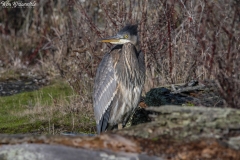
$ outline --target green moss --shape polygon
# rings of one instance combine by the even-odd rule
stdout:
[[[34,132],[42,127],[48,127],[50,120],[41,120],[32,122],[30,121],[34,118],[30,116],[36,116],[35,114],[31,115],[21,116],[21,112],[27,110],[31,110],[36,104],[44,106],[50,106],[63,98],[67,100],[69,96],[74,95],[74,93],[70,86],[66,83],[62,82],[54,82],[52,85],[46,86],[36,91],[22,93],[10,96],[0,97],[0,105],[1,103],[0,112],[0,133],[25,133]],[[51,119],[51,123],[60,121],[63,118],[57,114]],[[52,113],[53,116],[55,113]]]
[[[150,140],[154,141],[158,141],[160,139],[157,137],[155,137]]]
[[[181,105],[184,106],[191,107],[195,106],[193,103],[189,102],[186,103]]]

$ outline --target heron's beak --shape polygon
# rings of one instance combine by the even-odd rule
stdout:
[[[124,40],[121,36],[117,35],[115,36],[114,36],[106,38],[100,40],[99,42],[105,42],[115,44],[123,44],[129,42],[129,40],[125,39]]]

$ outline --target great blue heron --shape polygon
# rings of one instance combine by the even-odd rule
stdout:
[[[141,92],[144,84],[145,76],[145,70],[144,55],[141,51],[137,51],[136,47],[138,43],[137,29],[137,25],[127,25],[114,36],[106,38],[101,40],[101,42],[108,42],[116,45],[106,54],[105,54],[97,70],[94,87],[93,100],[94,113],[95,115],[97,126],[97,130],[98,134],[105,131],[107,129],[117,125],[121,126],[125,126],[131,115],[134,111],[138,104],[140,100]]]

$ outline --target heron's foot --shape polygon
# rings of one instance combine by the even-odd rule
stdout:
[[[122,123],[119,123],[118,125],[118,129],[121,130],[123,127]]]

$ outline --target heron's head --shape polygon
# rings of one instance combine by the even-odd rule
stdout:
[[[138,39],[137,32],[137,25],[128,25],[126,26],[117,33],[117,35],[105,38],[100,40],[100,42],[108,42],[114,44],[124,44],[129,42],[135,45],[136,45],[138,40],[136,39]]]

